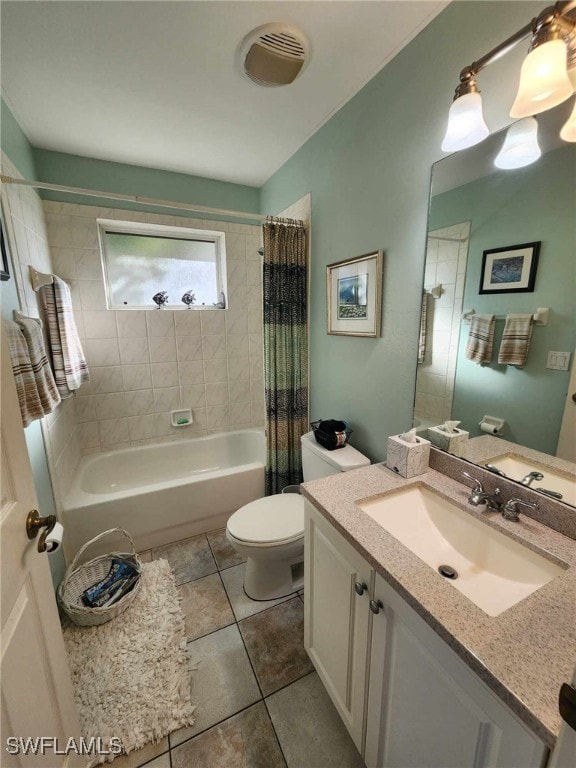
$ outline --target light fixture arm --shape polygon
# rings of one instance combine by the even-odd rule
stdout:
[[[478,92],[476,77],[481,70],[506,55],[525,39],[532,37],[545,28],[555,26],[555,35],[561,34],[566,40],[576,34],[576,19],[570,17],[576,8],[576,0],[561,0],[553,6],[547,7],[536,17],[512,35],[481,57],[462,69],[460,76],[460,81],[455,91],[454,100],[466,94]],[[545,40],[541,40],[536,44],[540,44]]]

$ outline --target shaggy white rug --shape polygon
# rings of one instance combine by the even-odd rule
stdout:
[[[188,665],[184,620],[174,576],[167,561],[161,559],[143,565],[141,590],[128,609],[115,619],[101,626],[83,627],[68,624],[64,630],[64,638],[69,658],[76,702],[84,738],[101,737],[106,746],[111,737],[119,737],[127,753],[159,740],[171,732],[194,722],[193,712],[195,708],[190,701],[190,671]],[[114,755],[95,757],[88,765],[114,760]]]

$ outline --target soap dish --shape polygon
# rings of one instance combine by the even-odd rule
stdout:
[[[193,422],[192,412],[190,408],[186,409],[174,410],[170,412],[171,418],[171,425],[174,427],[183,427],[191,425]]]

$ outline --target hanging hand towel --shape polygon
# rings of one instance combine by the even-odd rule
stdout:
[[[14,312],[14,319],[18,324],[24,336],[28,349],[29,357],[36,384],[38,395],[43,411],[42,417],[53,412],[62,400],[58,391],[48,359],[45,348],[41,321],[37,318],[26,317],[19,312]]]
[[[494,315],[487,315],[473,314],[470,319],[470,328],[466,351],[466,357],[474,362],[479,364],[492,362],[493,341],[495,324]]]
[[[48,325],[48,335],[50,343],[54,376],[59,393],[63,399],[69,397],[84,382],[90,380],[88,369],[82,349],[74,319],[70,289],[68,285],[58,277],[54,276],[52,284],[43,286],[40,290],[44,299]]]
[[[37,387],[36,379],[25,336],[19,325],[10,321],[4,321],[10,356],[17,392],[23,423],[26,428],[34,420],[42,418],[46,415]]]
[[[507,315],[498,357],[498,364],[512,365],[522,367],[525,365],[529,350],[532,333],[532,327],[533,319],[531,314],[511,314]]]

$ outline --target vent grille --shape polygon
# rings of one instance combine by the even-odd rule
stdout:
[[[281,23],[274,23],[265,25],[254,30],[244,39],[240,52],[240,63],[243,73],[256,84],[266,87],[276,87],[290,84],[300,75],[309,58],[309,44],[303,34],[297,29]]]

